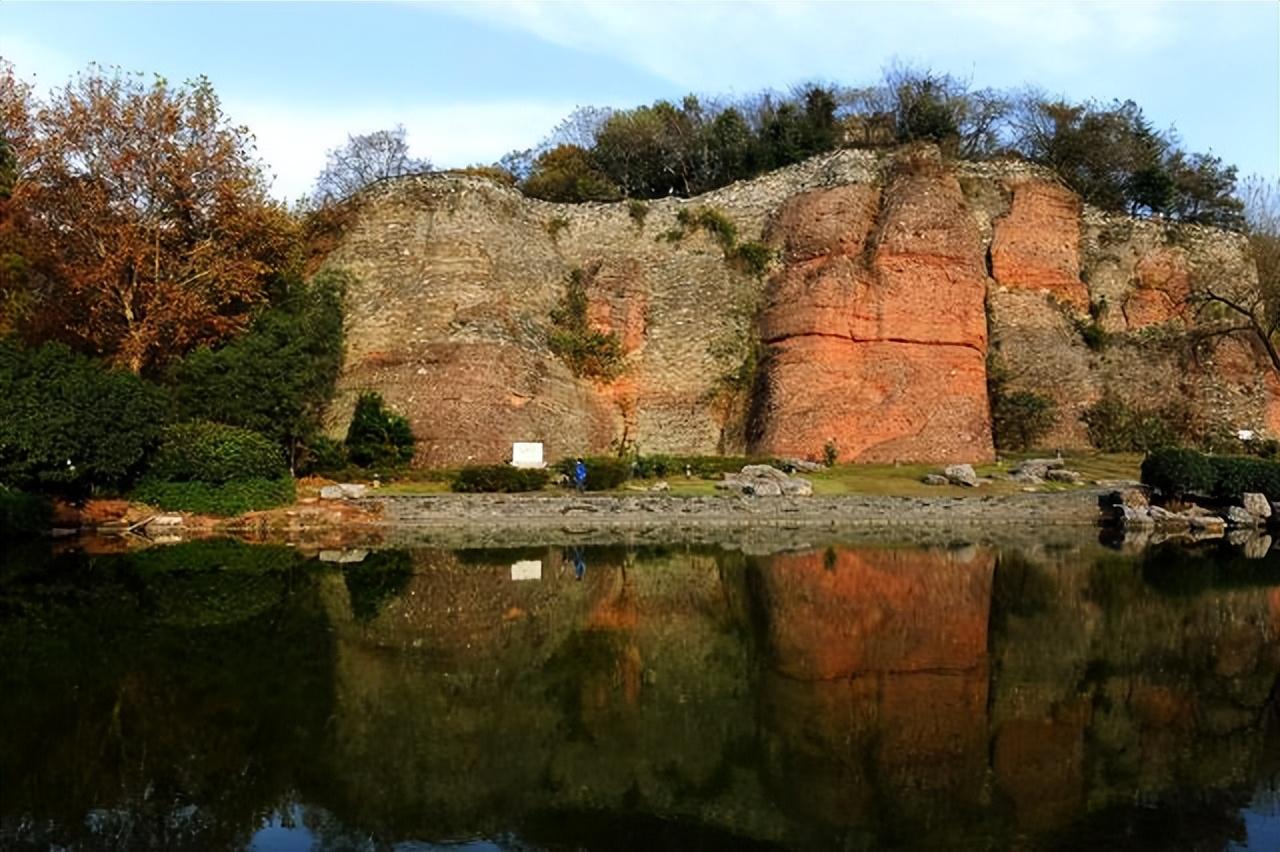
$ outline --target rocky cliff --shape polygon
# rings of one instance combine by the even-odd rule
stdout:
[[[1123,218],[1087,208],[1049,174],[1024,163],[944,163],[931,148],[893,152],[839,151],[692,199],[565,206],[538,201],[480,178],[432,174],[375,185],[357,199],[325,265],[350,271],[357,282],[348,296],[346,362],[329,423],[340,433],[359,391],[372,388],[409,416],[419,440],[418,465],[506,460],[513,440],[543,440],[550,458],[629,446],[646,453],[750,453],[819,456],[830,442],[844,461],[979,460],[993,456],[986,380],[992,348],[1013,388],[1051,396],[1061,415],[1047,442],[1065,448],[1087,443],[1080,412],[1108,390],[1147,406],[1173,401],[1208,427],[1280,432],[1276,383],[1248,338],[1217,335],[1190,346],[1197,319],[1187,301],[1195,284],[1211,275],[1248,288],[1256,280],[1241,236],[1210,229]],[[577,374],[551,346],[552,318],[572,277],[585,289],[589,329],[616,336],[619,355],[609,377]],[[743,245],[772,258],[765,269],[744,261]],[[698,223],[706,212],[735,232]]]

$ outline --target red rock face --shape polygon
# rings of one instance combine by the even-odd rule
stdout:
[[[1027,180],[1014,185],[1012,203],[1008,214],[995,221],[991,253],[993,278],[1003,287],[1044,291],[1084,312],[1089,307],[1088,289],[1080,279],[1080,201],[1073,193],[1060,185],[1040,180]]]
[[[1126,299],[1123,310],[1127,326],[1132,330],[1167,322],[1176,318],[1186,320],[1191,317],[1187,301],[1190,294],[1189,274],[1186,255],[1182,249],[1161,247],[1148,252],[1139,259],[1136,268],[1138,287]]]
[[[769,301],[761,317],[761,336],[769,349],[764,372],[764,395],[758,407],[752,449],[757,453],[819,457],[828,441],[835,442],[841,461],[978,460],[993,456],[985,384],[986,323],[984,310],[985,280],[979,234],[966,210],[958,183],[948,175],[917,175],[898,178],[886,192],[882,206],[876,187],[850,186],[804,193],[791,199],[774,222],[771,238],[782,245],[785,264],[770,283]]]

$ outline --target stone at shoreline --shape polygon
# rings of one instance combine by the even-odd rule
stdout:
[[[348,550],[321,550],[319,553],[319,561],[326,562],[343,564],[362,563],[368,555],[368,551],[363,549],[350,549]]]
[[[1238,528],[1248,528],[1260,526],[1260,519],[1244,508],[1239,506],[1231,506],[1226,511],[1226,521],[1228,526]]]
[[[1018,463],[1009,473],[1015,480],[1025,476],[1030,479],[1040,479],[1053,478],[1047,476],[1049,471],[1065,467],[1065,460],[1058,458],[1042,458],[1040,459],[1028,459]]]
[[[1078,472],[1058,468],[1060,469],[1051,469],[1046,472],[1045,477],[1048,481],[1073,484],[1079,484],[1084,477]]]
[[[926,475],[922,478],[922,482],[927,485],[936,486],[944,486],[950,484],[950,480],[944,475],[931,473]]]
[[[819,463],[797,458],[782,458],[777,460],[782,468],[789,471],[814,472],[818,472],[825,469],[825,465]]]
[[[810,496],[812,492],[812,484],[807,480],[796,477],[790,477],[785,473],[768,465],[746,465],[737,474],[726,473],[721,481],[716,483],[716,489],[734,491],[743,495],[758,496]]]
[[[1271,504],[1265,495],[1259,493],[1247,492],[1242,495],[1242,507],[1252,515],[1257,518],[1265,519],[1272,516],[1272,508]]]
[[[320,498],[327,500],[352,499],[359,499],[367,496],[367,486],[353,483],[341,483],[322,487],[320,491]]]
[[[969,487],[976,487],[978,484],[978,478],[971,464],[958,464],[946,467],[943,471],[943,475],[953,484]]]
[[[185,522],[181,515],[168,514],[164,515],[158,515],[147,521],[146,525],[148,528],[153,527],[166,527],[183,526]]]

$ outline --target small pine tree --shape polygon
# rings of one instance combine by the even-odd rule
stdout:
[[[408,463],[413,458],[415,439],[407,418],[387,409],[380,394],[376,392],[364,392],[358,399],[345,441],[348,457],[352,463],[365,467],[391,467]]]

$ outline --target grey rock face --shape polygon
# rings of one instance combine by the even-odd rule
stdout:
[[[978,478],[971,464],[959,464],[946,467],[942,474],[953,484],[969,487],[976,487],[978,484]]]

